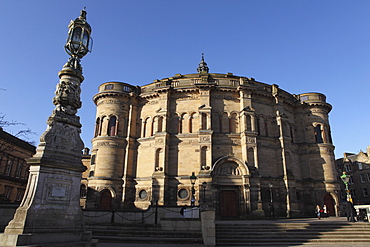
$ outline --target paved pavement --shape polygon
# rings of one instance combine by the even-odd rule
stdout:
[[[303,223],[316,224],[327,223],[329,222],[333,224],[340,223],[346,223],[347,221],[345,217],[330,217],[328,218],[324,218],[320,219],[314,218],[292,219],[288,219],[268,220],[253,220],[254,224],[279,223]],[[99,242],[98,247],[204,247],[200,244],[180,244],[182,243],[176,244],[145,244],[139,243],[141,244],[129,243],[109,243]],[[338,243],[320,245],[305,243],[298,245],[297,244],[293,245],[275,245],[281,247],[286,247],[290,246],[295,247],[299,246],[320,247],[327,246],[331,247],[340,247],[344,246],[347,247],[351,246],[358,247],[370,247],[370,242],[369,244],[357,243],[342,243],[338,246]],[[242,224],[248,222],[253,222],[249,220],[236,220],[232,221],[224,220],[222,221],[216,221],[217,224],[231,224],[229,223],[238,224]],[[256,247],[268,247],[266,246],[253,246]],[[348,223],[351,224],[357,224],[355,223]],[[247,247],[253,247],[252,245]]]

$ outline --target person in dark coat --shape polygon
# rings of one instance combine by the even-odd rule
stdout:
[[[355,222],[355,217],[354,219],[356,212],[356,211],[353,205],[350,201],[347,201],[346,205],[346,209],[347,221],[350,222]]]
[[[275,220],[276,220],[275,209],[273,204],[271,202],[270,207],[270,219]]]

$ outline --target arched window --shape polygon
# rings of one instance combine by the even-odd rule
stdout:
[[[158,121],[157,132],[162,132],[163,130],[163,118],[161,115],[159,118],[158,116]]]
[[[188,114],[184,113],[185,114],[182,114],[181,122],[182,132],[180,133],[188,133],[189,129],[189,118]]]
[[[217,133],[221,132],[221,127],[220,129],[221,123],[220,115],[219,114],[215,112],[216,113],[212,113],[212,128],[215,133]]]
[[[201,113],[201,129],[203,130],[207,130],[207,114],[205,113]]]
[[[81,184],[80,189],[80,196],[81,198],[85,198],[87,195],[87,190],[85,185],[83,184]]]
[[[206,169],[207,165],[207,147],[205,146],[204,145],[201,149],[201,169],[204,170]]]
[[[100,119],[99,116],[96,120],[95,126],[94,137],[97,137],[100,133],[99,134],[100,128]]]
[[[184,129],[184,115],[183,113],[180,117],[179,115],[179,127],[178,132],[179,134],[183,133]]]
[[[176,134],[180,133],[180,123],[178,113],[177,115],[176,113],[172,115],[171,120],[171,132],[172,134]]]
[[[151,126],[149,122],[150,118],[148,117],[147,117],[144,122],[143,127],[143,137],[147,137],[149,136],[151,132],[150,133]]]
[[[199,129],[199,121],[198,114],[196,113],[192,113],[189,118],[189,133],[193,133],[198,131]]]
[[[321,126],[319,123],[318,126],[317,124],[315,128],[314,126],[314,131],[315,139],[316,143],[323,143],[322,133]]]
[[[157,116],[153,118],[152,124],[152,128],[151,135],[152,135],[157,132],[158,132],[158,118]]]
[[[105,117],[107,116],[103,116],[101,119],[100,125],[99,134],[98,133],[99,136],[105,133],[106,133],[107,124],[105,123],[107,118]]]
[[[161,171],[162,169],[161,170],[161,165],[162,165],[164,160],[163,159],[164,155],[163,153],[163,149],[159,148],[156,150],[155,157],[155,171]]]
[[[115,116],[111,116],[113,117],[110,117],[108,125],[108,129],[107,134],[109,136],[115,136],[118,134],[116,133],[117,118]]]
[[[252,166],[256,166],[255,165],[254,149],[252,148],[248,148],[247,153],[247,158],[249,166],[254,167]]]
[[[236,113],[232,113],[230,117],[230,133],[238,133],[238,120],[237,115]]]
[[[225,111],[222,115],[222,128],[221,132],[224,133],[229,133],[229,120],[228,115]]]
[[[252,131],[252,120],[251,115],[246,115],[246,123],[247,121],[246,126],[247,124],[246,128],[247,126],[247,131]]]
[[[142,133],[141,137],[145,137],[146,135],[146,131],[147,119],[145,119],[144,121],[143,119],[142,129]]]
[[[257,123],[258,125],[256,126],[259,126],[259,132],[261,136],[267,136],[266,133],[266,123],[265,118],[261,116],[259,119],[259,123]]]

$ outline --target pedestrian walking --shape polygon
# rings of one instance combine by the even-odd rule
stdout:
[[[329,210],[328,212],[327,207],[324,203],[322,210],[323,210],[323,217],[328,218],[329,216]]]
[[[321,219],[321,217],[322,211],[321,213],[322,210],[320,206],[321,205],[317,205],[315,209],[315,214],[316,214],[318,219]]]

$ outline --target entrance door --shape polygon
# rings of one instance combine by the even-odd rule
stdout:
[[[221,217],[237,217],[238,215],[238,209],[237,192],[234,190],[221,190],[220,193],[220,213]]]
[[[111,192],[108,190],[103,190],[100,195],[100,209],[106,210],[110,210],[112,205],[112,199]]]
[[[324,203],[329,211],[329,215],[331,216],[335,216],[335,210],[334,206],[335,206],[334,200],[330,194],[328,192],[326,195],[325,193],[324,199]]]

